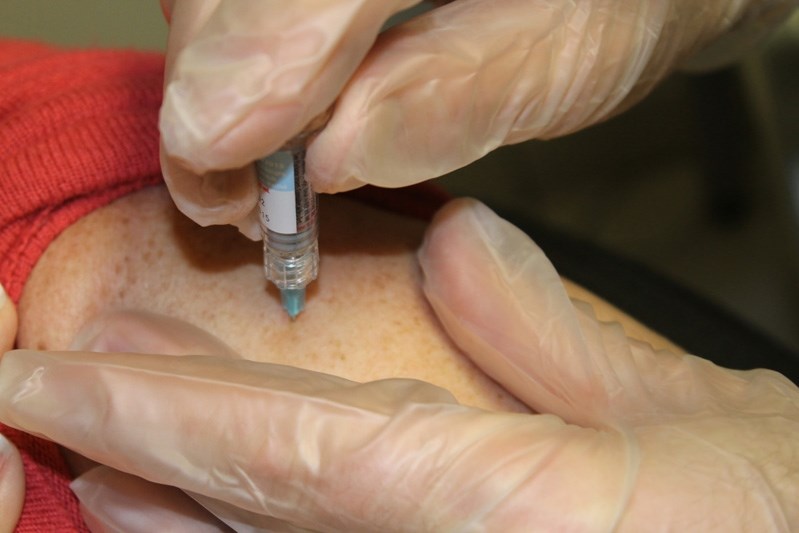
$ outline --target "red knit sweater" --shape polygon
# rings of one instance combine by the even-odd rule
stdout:
[[[158,157],[157,117],[161,99],[163,57],[157,54],[128,51],[77,50],[67,51],[36,43],[0,40],[0,280],[11,298],[17,303],[29,273],[50,242],[77,219],[121,196],[161,180]],[[0,431],[19,448],[25,465],[26,497],[18,532],[56,532],[88,531],[81,518],[76,500],[69,488],[69,473],[56,445],[0,424]],[[366,186],[352,195],[387,209],[426,219],[446,200],[446,195],[432,186],[417,186],[389,193]]]
[[[15,41],[0,42],[0,281],[15,302],[19,299],[25,280],[49,243],[70,224],[90,211],[134,190],[159,181],[157,115],[161,97],[163,58],[157,54],[117,51],[64,51],[38,44]],[[69,477],[63,460],[56,445],[0,425],[0,431],[18,447],[23,457],[27,490],[18,532],[87,531],[80,517],[76,500],[68,487]]]

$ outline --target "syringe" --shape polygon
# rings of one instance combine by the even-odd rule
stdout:
[[[316,119],[300,134],[284,145],[280,150],[269,156],[256,161],[256,171],[261,191],[259,202],[260,222],[263,237],[264,265],[266,279],[274,283],[280,291],[283,307],[291,319],[295,319],[304,308],[306,287],[317,278],[319,263],[318,240],[318,199],[306,179],[305,166],[306,145],[310,137],[322,127],[327,119],[327,115]]]

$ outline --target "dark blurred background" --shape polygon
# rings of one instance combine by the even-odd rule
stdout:
[[[535,141],[501,149],[472,165],[442,178],[439,182],[455,194],[475,196],[519,223],[548,228],[637,263],[643,268],[676,283],[761,330],[787,347],[799,350],[799,54],[799,15],[733,67],[702,75],[675,74],[640,105],[621,116],[577,134],[551,141]],[[66,3],[49,0],[3,0],[0,6],[0,34],[74,45],[126,46],[163,50],[167,31],[156,0],[72,0]]]

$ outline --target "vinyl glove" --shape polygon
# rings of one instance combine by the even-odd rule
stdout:
[[[799,0],[588,0],[454,0],[378,35],[388,16],[419,2],[411,0],[274,0],[267,2],[248,0],[162,0],[171,18],[165,94],[160,120],[163,171],[171,192],[181,210],[200,224],[237,224],[251,239],[261,238],[252,212],[257,196],[251,162],[272,152],[335,102],[332,120],[309,147],[306,172],[319,192],[337,192],[368,183],[393,188],[433,178],[468,164],[500,146],[535,138],[552,138],[585,128],[625,109],[643,97],[672,70],[706,48],[715,57],[730,44],[711,46],[723,35],[761,34],[790,13]]]
[[[294,368],[212,356],[167,357],[154,355],[11,352],[0,363],[0,420],[52,439],[120,471],[184,489],[225,520],[243,529],[264,521],[320,531],[443,531],[663,530],[786,531],[799,527],[799,468],[799,388],[772,371],[730,371],[693,356],[655,351],[648,345],[628,339],[619,325],[597,322],[589,306],[569,299],[553,267],[528,237],[475,201],[450,203],[435,219],[420,253],[427,296],[451,337],[480,367],[541,415],[486,412],[457,404],[447,392],[425,383],[395,379],[362,384]]]
[[[77,456],[65,449],[65,455],[78,476],[70,485],[78,498],[83,518],[93,532],[151,533],[157,531],[196,533],[231,531],[223,523],[210,514],[182,491],[174,487],[154,483]],[[214,336],[185,322],[161,315],[137,311],[115,311],[98,316],[81,329],[70,346],[72,350],[98,352],[156,353],[170,356],[195,355],[211,355],[228,358],[240,358],[233,350]]]
[[[16,447],[4,436],[0,433],[0,532],[9,532],[13,530],[20,516],[24,499],[25,481],[22,459]],[[0,353],[5,352],[13,347],[17,329],[17,316],[15,306],[0,284]]]
[[[393,14],[415,4],[415,0],[306,0],[302,2],[283,0],[266,2],[247,0],[162,0],[161,4],[171,25],[167,51],[165,92],[160,121],[162,137],[161,160],[165,180],[179,209],[200,224],[236,224],[250,239],[261,239],[253,211],[257,197],[257,186],[251,162],[273,152],[315,118],[326,111],[369,50],[384,22]]]

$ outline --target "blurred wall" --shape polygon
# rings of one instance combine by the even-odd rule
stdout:
[[[59,44],[81,46],[115,46],[140,48],[157,50],[165,47],[167,31],[167,26],[162,15],[158,0],[0,0],[0,36],[44,40]]]

